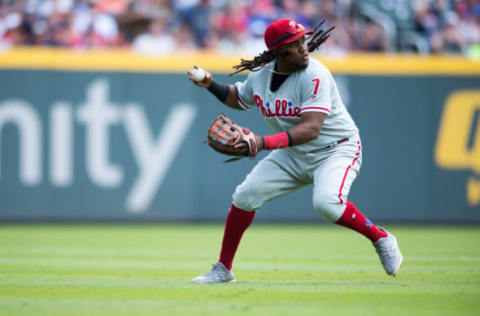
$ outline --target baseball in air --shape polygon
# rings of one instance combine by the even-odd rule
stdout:
[[[195,82],[199,82],[203,80],[204,80],[205,76],[206,75],[204,70],[200,68],[195,68],[191,71],[192,77],[192,78]]]

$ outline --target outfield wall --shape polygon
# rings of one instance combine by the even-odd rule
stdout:
[[[245,75],[230,77],[226,75],[239,58],[205,54],[174,56],[160,58],[136,56],[126,51],[74,52],[46,49],[19,49],[0,54],[0,220],[156,220],[160,221],[223,220],[235,187],[260,158],[223,165],[223,158],[202,143],[209,125],[217,113],[224,112],[260,134],[271,133],[258,111],[239,112],[223,107],[212,95],[188,82],[185,72],[194,63],[213,71],[217,79],[230,83],[244,79]],[[366,55],[333,60],[321,59],[333,71],[345,102],[360,129],[363,143],[363,164],[360,174],[352,188],[350,197],[372,220],[384,220],[459,222],[480,222],[480,63],[457,58],[434,58],[402,56]],[[269,203],[259,212],[258,219],[277,220],[322,221],[321,217],[312,210],[311,186]]]

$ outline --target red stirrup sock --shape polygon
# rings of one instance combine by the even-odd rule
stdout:
[[[344,212],[340,218],[334,223],[339,225],[344,226],[356,231],[365,236],[373,242],[375,242],[379,239],[387,236],[387,234],[383,231],[378,228],[359,211],[353,203],[347,201],[347,206]]]
[[[236,207],[232,204],[229,212],[227,216],[219,261],[229,270],[231,270],[234,257],[239,244],[241,240],[243,234],[253,221],[256,212],[245,211]]]

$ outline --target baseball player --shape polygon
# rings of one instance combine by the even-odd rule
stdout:
[[[373,244],[387,274],[394,276],[400,268],[403,258],[395,237],[366,218],[348,198],[350,187],[358,174],[362,161],[362,147],[358,129],[343,103],[331,72],[320,62],[308,55],[327,39],[332,28],[327,31],[321,30],[320,26],[311,31],[305,30],[303,26],[290,19],[279,19],[270,24],[263,35],[268,50],[250,60],[242,60],[241,64],[234,67],[237,71],[251,70],[246,80],[232,85],[225,85],[214,80],[208,71],[203,79],[195,81],[191,70],[188,77],[198,86],[206,88],[228,107],[239,110],[257,109],[274,131],[272,135],[263,136],[255,135],[255,153],[261,150],[271,150],[269,154],[256,165],[234,192],[232,204],[227,216],[219,260],[210,271],[193,279],[193,283],[235,282],[232,267],[234,256],[243,234],[252,222],[256,213],[264,203],[277,197],[294,191],[308,184],[313,184],[313,208],[329,221],[356,231],[369,239]],[[235,146],[242,153],[249,154],[249,144],[241,143]]]

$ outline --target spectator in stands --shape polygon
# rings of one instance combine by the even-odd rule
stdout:
[[[132,47],[137,52],[142,54],[151,55],[162,55],[175,52],[176,46],[176,41],[168,30],[167,26],[167,22],[166,18],[162,18],[158,19],[151,20],[149,27],[148,32],[143,33],[138,36],[134,39]]]
[[[281,0],[280,2],[278,18],[288,18],[292,19],[301,24],[306,28],[311,29],[310,21],[307,16],[302,9],[301,1],[293,0]]]
[[[180,52],[187,53],[195,52],[198,48],[195,44],[194,38],[189,26],[185,23],[181,23],[174,28],[173,32],[173,36],[176,41],[176,53]]]
[[[463,54],[466,44],[459,31],[458,24],[458,19],[457,15],[453,12],[452,12],[447,18],[446,25],[442,33],[440,33],[443,39],[444,43],[444,52],[452,54]]]
[[[428,0],[417,1],[417,6],[415,9],[415,28],[418,33],[423,36],[429,41],[441,28],[441,19],[434,7]]]
[[[183,21],[188,25],[189,25],[194,36],[195,42],[198,47],[203,48],[207,48],[208,40],[208,35],[211,29],[210,24],[210,20],[211,8],[208,0],[200,0],[196,5],[186,10],[183,16]]]
[[[383,33],[383,29],[376,23],[371,22],[368,23],[362,28],[361,33],[357,35],[359,39],[357,49],[361,51],[372,52],[380,52],[387,51],[387,42],[385,37]]]
[[[244,42],[248,32],[248,20],[249,16],[247,10],[247,5],[243,2],[230,2],[232,3],[227,3],[224,9],[217,12],[212,16],[212,35],[215,39],[215,49],[224,54],[232,54],[242,48]]]
[[[479,45],[480,41],[480,3],[477,1],[458,1],[455,6],[455,11],[458,17],[458,31],[459,35],[463,40],[465,44],[466,48],[466,54],[470,47],[474,47]]]
[[[29,28],[29,26],[22,22],[22,16],[17,12],[10,12],[7,10],[1,10],[4,12],[0,12],[0,49],[4,49],[13,46],[24,43],[26,37],[26,33]]]

